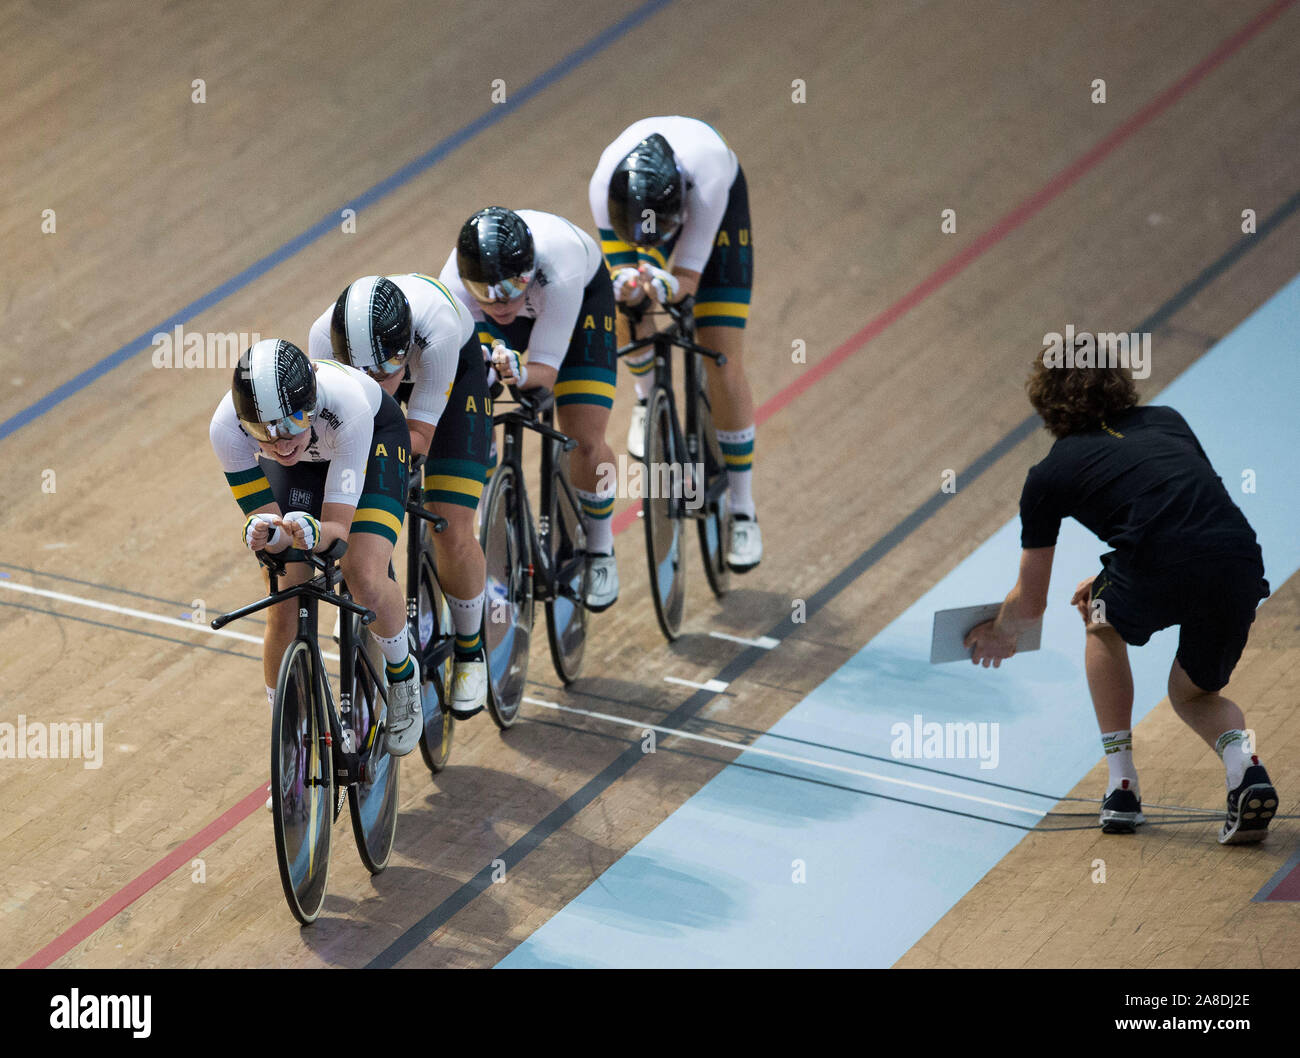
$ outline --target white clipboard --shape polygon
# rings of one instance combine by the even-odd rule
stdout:
[[[996,618],[1002,606],[1001,602],[937,611],[934,617],[930,661],[931,665],[963,660],[970,661],[971,649],[963,645],[963,641],[971,629],[984,622]],[[1016,646],[1017,654],[1039,649],[1041,645],[1042,622],[1041,618],[1020,633]]]

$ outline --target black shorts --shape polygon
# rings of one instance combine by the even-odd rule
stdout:
[[[1103,569],[1093,582],[1092,599],[1105,604],[1101,616],[1131,646],[1143,646],[1156,631],[1178,624],[1180,630],[1177,659],[1188,676],[1203,691],[1217,691],[1226,685],[1243,651],[1258,603],[1271,593],[1258,556],[1204,558],[1154,571],[1141,571],[1117,560],[1113,551],[1102,558]]]
[[[405,418],[393,397],[384,392],[380,408],[374,419],[372,441],[362,491],[349,532],[380,535],[395,545],[403,522],[410,461],[410,437]],[[304,511],[319,519],[321,514],[329,461],[305,461],[286,467],[269,458],[260,457],[261,465],[282,513]]]
[[[460,350],[457,373],[449,394],[447,405],[435,429],[424,472],[424,499],[426,503],[448,503],[476,510],[487,478],[492,427],[492,403],[488,392],[486,371],[478,335],[474,334]]]
[[[609,272],[602,265],[584,289],[583,299],[567,351],[558,371],[554,389],[556,408],[582,403],[612,409],[616,381],[617,341],[615,333],[615,302]],[[478,323],[480,342],[489,346],[498,338],[517,351],[526,350],[535,319],[518,317],[510,324],[502,326],[489,319]]]

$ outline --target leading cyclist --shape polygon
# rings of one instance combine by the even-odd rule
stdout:
[[[403,757],[416,747],[423,728],[417,663],[409,654],[405,596],[388,575],[390,557],[402,525],[409,464],[410,435],[396,402],[365,374],[331,360],[312,361],[296,346],[284,340],[266,339],[245,350],[236,367],[231,389],[218,405],[210,424],[210,441],[244,515],[243,542],[250,550],[278,553],[291,546],[306,551],[326,550],[337,538],[349,542],[341,567],[354,600],[377,613],[371,631],[384,653],[390,689],[386,743],[390,754]],[[272,703],[283,653],[296,634],[298,602],[290,600],[269,607],[263,658],[267,697]],[[313,570],[305,562],[288,563],[283,586],[305,582]]]

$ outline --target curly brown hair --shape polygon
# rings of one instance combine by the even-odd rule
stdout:
[[[1057,438],[1076,433],[1100,428],[1105,420],[1140,403],[1137,389],[1127,369],[1119,367],[1048,367],[1041,354],[1035,358],[1033,369],[1025,385],[1030,402],[1043,420],[1046,428]]]

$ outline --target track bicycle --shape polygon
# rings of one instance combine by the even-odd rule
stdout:
[[[544,602],[549,644],[556,673],[565,685],[577,678],[581,667],[588,621],[585,537],[579,502],[569,477],[569,454],[577,443],[552,427],[554,402],[552,393],[533,390],[520,391],[512,386],[510,392],[518,408],[495,414],[493,424],[503,426],[500,461],[483,496],[480,535],[487,568],[484,632],[489,674],[488,707],[500,729],[509,728],[516,720],[526,681],[535,600]],[[527,429],[542,437],[540,480],[540,515],[535,522],[522,468],[523,434]]]
[[[642,507],[651,592],[660,629],[670,642],[679,637],[685,602],[685,520],[696,520],[706,577],[715,596],[722,598],[730,588],[730,572],[726,559],[731,546],[726,466],[716,433],[703,368],[704,357],[722,366],[726,356],[696,344],[692,297],[662,307],[671,320],[669,326],[618,349],[620,358],[652,346],[654,350],[652,391],[647,399],[643,452],[646,478]],[[685,428],[678,415],[672,372],[673,349],[683,351]]]

